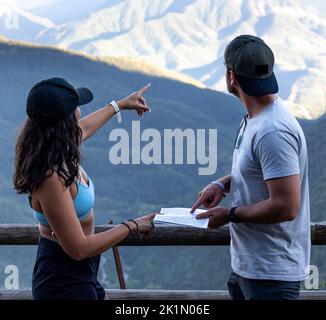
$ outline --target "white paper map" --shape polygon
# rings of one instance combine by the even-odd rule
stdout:
[[[157,214],[154,219],[155,222],[160,223],[169,223],[188,226],[200,228],[205,228],[205,230],[208,226],[209,220],[208,218],[202,219],[196,219],[196,215],[200,213],[207,211],[205,210],[197,209],[194,213],[190,213],[191,208],[162,208],[160,212],[162,214]]]

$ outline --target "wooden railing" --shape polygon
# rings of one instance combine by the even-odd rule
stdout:
[[[112,289],[110,290],[106,290],[106,299],[109,300],[230,300],[228,292],[223,290],[159,290],[137,289]],[[20,289],[18,290],[0,290],[0,300],[32,300],[31,289]],[[300,300],[326,300],[326,291],[322,290],[317,290],[307,291],[305,290],[300,292]]]
[[[129,237],[119,244],[119,246],[177,246],[181,245],[212,246],[226,246],[230,244],[230,234],[228,225],[215,230],[193,228],[177,226],[164,226],[158,225],[155,229],[151,237],[147,239],[140,239],[135,235],[130,235]],[[35,245],[38,243],[39,231],[37,225],[21,224],[0,224],[0,245]],[[326,245],[326,222],[320,222],[316,223],[311,223],[311,240],[313,245]],[[115,226],[113,225],[97,225],[94,232],[100,232],[111,229]]]
[[[158,225],[149,239],[140,239],[135,235],[131,235],[118,245],[121,246],[190,246],[194,245],[199,246],[226,246],[230,244],[230,236],[229,227],[225,226],[215,230],[209,230],[177,226],[164,226]],[[220,300],[229,299],[228,292],[219,290],[106,290],[107,297],[113,300],[130,299],[138,300],[155,299],[157,300],[162,299],[191,299]],[[0,245],[34,245],[38,244],[39,232],[37,225],[21,224],[0,224]],[[312,245],[326,245],[326,222],[320,222],[316,223],[311,223],[311,239]],[[33,299],[29,289],[21,290],[0,290],[0,300],[6,300],[11,299],[16,300],[27,299]],[[301,291],[301,299],[311,299],[326,300],[326,290],[318,290],[314,291]],[[112,229],[115,225],[97,225],[94,232],[101,232],[107,230]]]

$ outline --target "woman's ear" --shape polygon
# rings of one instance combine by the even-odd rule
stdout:
[[[75,110],[75,114],[77,121],[79,121],[81,117],[81,112],[80,107],[77,107]]]

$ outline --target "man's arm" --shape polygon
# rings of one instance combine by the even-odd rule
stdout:
[[[236,209],[236,215],[244,222],[250,222],[264,224],[280,223],[286,221],[291,221],[295,219],[300,209],[300,175],[293,175],[291,176],[268,180],[266,182],[269,192],[269,197],[267,200],[259,202],[253,205],[243,206]]]
[[[263,176],[269,192],[269,199],[248,206],[244,206],[236,209],[236,215],[245,222],[266,223],[277,223],[285,221],[290,221],[295,219],[300,207],[301,190],[300,185],[299,150],[299,143],[295,135],[289,132],[277,131],[273,131],[265,135],[257,144],[254,155],[261,166]]]
[[[301,188],[300,187],[300,172],[298,154],[299,147],[296,139],[293,135],[288,133],[275,131],[264,136],[257,145],[255,152],[255,157],[259,162],[262,169],[263,177],[269,192],[269,196],[266,200],[250,205],[240,206],[235,211],[236,216],[238,216],[240,221],[267,224],[277,223],[294,220],[299,211],[300,207]],[[217,228],[225,224],[229,221],[229,208],[219,207],[215,207],[198,216],[201,218],[210,218],[210,228]]]
[[[291,176],[268,180],[266,182],[269,192],[269,198],[265,200],[252,205],[238,207],[235,211],[241,222],[247,222],[262,224],[271,224],[294,220],[299,212],[300,206],[300,175],[293,175]],[[197,215],[197,219],[209,218],[209,228],[218,228],[229,222],[229,215],[230,209],[223,207],[215,207],[207,211]]]

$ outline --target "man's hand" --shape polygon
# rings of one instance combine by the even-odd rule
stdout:
[[[212,229],[216,229],[228,223],[228,215],[229,209],[225,207],[222,207],[218,206],[220,207],[215,207],[197,215],[196,218],[199,219],[209,218],[209,223],[208,227]]]
[[[219,204],[223,197],[223,192],[221,188],[216,185],[212,184],[208,184],[201,192],[199,192],[197,201],[193,204],[191,211],[191,213],[192,213],[202,205],[206,208],[210,209],[215,207]]]

